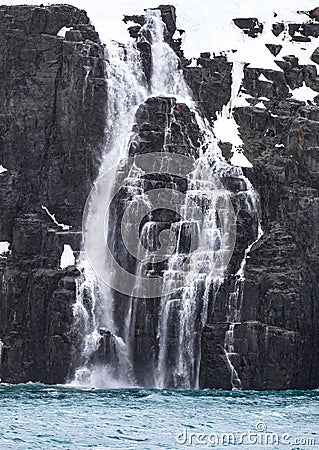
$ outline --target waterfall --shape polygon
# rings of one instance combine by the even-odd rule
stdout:
[[[188,203],[188,198],[195,195],[201,200],[205,201],[207,210],[201,223],[197,224],[200,230],[198,248],[191,256],[189,264],[189,271],[186,278],[184,288],[180,299],[169,299],[164,295],[162,299],[159,333],[160,347],[157,386],[162,387],[199,388],[199,381],[200,355],[202,330],[206,324],[209,300],[213,300],[223,279],[229,259],[226,255],[234,249],[230,237],[218,223],[218,217],[216,211],[226,210],[222,214],[223,220],[232,222],[234,220],[228,192],[218,183],[217,184],[208,161],[203,157],[198,163],[194,173],[194,179],[186,195],[185,210],[190,222],[193,222],[192,211]],[[168,271],[163,277],[169,280],[178,273],[179,260],[174,256],[170,258]],[[169,329],[174,331],[168,333]],[[227,224],[223,226],[227,229]]]
[[[2,340],[0,340],[0,366],[2,362],[2,358],[3,348],[4,344]],[[1,382],[1,378],[0,380]]]
[[[243,298],[243,291],[245,279],[244,274],[248,255],[254,244],[259,241],[263,233],[259,216],[258,217],[258,225],[257,237],[246,249],[239,269],[235,276],[236,276],[234,291],[228,294],[227,313],[227,321],[229,324],[229,329],[226,331],[224,345],[225,356],[230,369],[231,377],[231,384],[233,390],[242,389],[242,383],[238,373],[232,361],[239,355],[235,351],[235,326],[241,323],[241,310]],[[258,210],[257,197],[252,187],[250,192],[254,195],[251,198],[252,202],[247,205],[249,209],[253,208],[254,212]]]
[[[236,214],[231,203],[231,192],[224,187],[223,179],[232,176],[243,179],[247,187],[244,196],[256,199],[252,186],[243,175],[241,168],[230,165],[224,159],[213,131],[198,111],[179,65],[179,59],[164,39],[165,27],[159,10],[147,10],[144,23],[139,33],[139,41],[151,44],[152,71],[148,86],[143,71],[139,52],[134,44],[124,45],[109,43],[106,52],[106,68],[108,88],[107,121],[105,147],[99,174],[87,205],[83,225],[86,253],[82,252],[78,265],[82,274],[77,287],[77,300],[74,306],[74,328],[82,330],[79,360],[73,383],[77,385],[100,387],[135,386],[138,382],[151,387],[198,388],[201,356],[201,335],[206,323],[209,309],[213,307],[217,293],[223,281],[234,247]],[[155,97],[172,98],[171,108],[177,102],[188,107],[195,118],[200,130],[201,140],[196,158],[192,158],[192,168],[187,179],[187,188],[178,210],[181,218],[171,223],[169,232],[176,237],[175,246],[171,246],[162,277],[162,289],[157,298],[141,298],[140,280],[149,277],[148,261],[157,245],[155,237],[159,224],[151,218],[142,224],[139,238],[142,243],[135,254],[137,260],[131,292],[119,302],[117,296],[103,280],[115,277],[106,253],[105,239],[116,240],[116,233],[125,233],[134,240],[135,231],[129,222],[121,224],[121,229],[114,230],[114,225],[105,214],[105,207],[112,195],[120,173],[125,179],[125,189],[136,216],[141,216],[152,207],[151,194],[143,191],[145,171],[134,163],[130,168],[126,167],[130,149],[136,145],[138,138],[134,130],[134,118],[140,104]],[[230,307],[229,320],[231,324],[225,343],[225,352],[230,364],[233,347],[233,330],[240,310],[237,299]],[[175,120],[172,113],[165,129],[163,150],[169,147]],[[190,238],[196,241],[195,247],[188,255],[184,243]],[[136,351],[144,354],[145,367],[142,362],[136,367]],[[140,349],[140,334],[147,337],[147,348]],[[184,284],[178,289],[171,289],[182,279]],[[118,171],[109,171],[110,167],[119,167]],[[177,185],[171,182],[173,190],[178,191]],[[255,202],[250,207],[257,207]]]
[[[245,177],[243,177],[247,186],[247,192],[244,198],[245,208],[251,215],[256,213],[256,238],[249,244],[245,250],[244,255],[237,273],[235,275],[236,278],[233,292],[229,293],[226,307],[227,311],[227,315],[226,319],[229,324],[229,327],[225,334],[224,347],[225,354],[231,375],[231,384],[233,389],[242,389],[242,384],[239,375],[232,361],[238,356],[235,352],[235,336],[234,334],[236,325],[240,324],[243,295],[243,289],[245,280],[244,273],[248,255],[254,244],[259,240],[263,233],[258,208],[258,196],[249,180]],[[234,60],[232,71],[232,85],[230,101],[223,109],[218,121],[224,122],[224,129],[233,130],[233,154],[232,161],[237,158],[235,155],[242,154],[241,146],[242,142],[239,135],[237,125],[233,116],[233,108],[240,103],[240,91],[244,75],[244,64]],[[244,166],[248,168],[250,164],[246,157],[242,156],[240,161],[244,161]]]
[[[138,106],[147,96],[147,90],[139,53],[135,46],[131,44],[124,46],[114,42],[109,42],[106,47],[106,69],[108,101],[106,107],[106,118],[107,116],[105,143],[100,166],[99,176],[94,186],[90,202],[87,206],[87,213],[84,217],[83,224],[84,238],[87,252],[82,251],[78,265],[82,273],[82,277],[78,281],[76,302],[74,306],[74,328],[83,330],[84,339],[81,345],[81,363],[76,371],[73,383],[77,385],[87,385],[97,387],[119,387],[133,384],[134,380],[125,342],[118,336],[113,315],[113,300],[111,290],[95,272],[104,272],[106,263],[103,242],[105,226],[104,210],[106,199],[110,197],[114,180],[101,185],[99,181],[109,169],[117,164],[125,156],[127,145],[134,121],[135,112]],[[104,350],[111,353],[117,359],[115,368],[113,360],[103,365],[94,362],[94,355],[108,339],[108,347]],[[94,260],[94,271],[91,265],[89,257]]]
[[[189,89],[184,79],[182,71],[179,68],[179,60],[169,44],[164,41],[165,25],[163,21],[159,10],[148,10],[145,16],[146,22],[141,31],[142,39],[150,40],[152,53],[152,65],[151,84],[151,95],[156,96],[164,95],[166,96],[171,95],[177,97],[179,96],[182,101],[193,103]]]

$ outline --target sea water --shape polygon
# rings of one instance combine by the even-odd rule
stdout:
[[[198,390],[151,390],[143,389],[113,390],[81,390],[63,386],[52,386],[31,383],[22,385],[0,386],[0,409],[1,413],[0,432],[0,448],[5,450],[48,449],[67,449],[71,450],[86,449],[139,449],[143,450],[196,448],[235,449],[319,449],[319,391],[269,391],[261,392]]]

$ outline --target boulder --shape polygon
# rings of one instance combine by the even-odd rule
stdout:
[[[233,21],[237,27],[238,27],[243,30],[243,32],[249,36],[254,38],[258,36],[259,33],[262,33],[263,29],[263,24],[259,22],[257,18],[235,18],[237,19],[233,19]]]
[[[319,64],[319,48],[316,48],[312,54],[311,56],[311,60],[317,64]]]
[[[277,56],[280,52],[282,48],[282,45],[270,44],[265,44],[265,45],[271,53],[275,56]]]
[[[276,23],[272,25],[272,30],[273,34],[277,37],[284,31],[284,27],[285,29],[284,23]]]

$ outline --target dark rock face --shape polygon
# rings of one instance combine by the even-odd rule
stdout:
[[[239,126],[244,145],[245,153],[254,166],[247,174],[260,195],[264,236],[251,248],[245,271],[245,281],[242,289],[241,306],[241,319],[234,329],[234,351],[236,355],[233,364],[242,382],[243,389],[284,389],[315,388],[319,383],[319,360],[317,352],[319,336],[316,324],[318,320],[318,249],[319,187],[318,164],[318,108],[316,104],[306,105],[302,102],[290,98],[287,87],[296,88],[305,83],[317,91],[317,72],[315,66],[299,66],[297,58],[291,56],[283,59],[289,64],[283,72],[261,71],[273,83],[259,81],[260,70],[245,68],[244,89],[255,98],[251,106],[236,109],[234,116]],[[229,388],[231,375],[222,347],[227,329],[226,306],[229,293],[234,292],[234,278],[229,276],[220,290],[214,310],[203,334],[201,385],[207,387]],[[269,100],[263,101],[267,109],[260,109],[253,106],[258,99],[266,96]]]
[[[309,13],[309,17],[316,20],[319,20],[319,9],[317,6],[316,8],[310,11]]]
[[[256,69],[248,67],[245,68],[244,88],[246,92],[257,99],[261,97],[265,97],[276,102],[276,99],[283,100],[292,96],[289,92],[289,89],[295,89],[303,86],[303,84],[315,91],[319,92],[319,79],[316,65],[299,65],[298,58],[292,55],[282,57],[284,60],[276,61],[277,65],[283,69],[283,72],[270,69]],[[259,79],[262,74],[268,81]],[[278,105],[282,105],[279,101]]]
[[[216,113],[221,112],[223,106],[227,104],[230,98],[231,92],[232,66],[224,56],[217,56],[212,59],[209,53],[202,53],[200,57],[197,61],[197,67],[183,67],[185,79],[192,91],[194,98],[204,114],[211,123],[216,117]]]
[[[319,48],[316,48],[311,56],[311,60],[316,63],[319,64]]]
[[[256,38],[260,32],[261,34],[263,30],[263,24],[259,23],[258,19],[256,18],[237,18],[233,20],[236,26],[243,30],[244,33],[251,37]]]
[[[312,41],[310,37],[315,37],[315,38],[319,37],[319,24],[311,23],[307,23],[303,24],[289,24],[289,28],[288,29],[289,33],[292,38],[292,40],[302,42],[308,42]],[[294,35],[299,32],[302,36]]]
[[[277,37],[278,36],[284,31],[284,27],[285,28],[283,23],[275,23],[274,25],[273,23],[272,30],[273,34]]]
[[[65,381],[71,357],[71,341],[72,307],[75,297],[75,283],[76,271],[58,269],[64,244],[70,244],[75,252],[80,251],[82,210],[92,183],[97,173],[99,155],[104,138],[106,93],[104,70],[104,50],[85,12],[71,6],[59,5],[50,7],[0,6],[0,36],[1,72],[0,101],[1,105],[0,126],[0,163],[9,170],[0,174],[0,241],[10,241],[11,254],[6,258],[0,256],[0,339],[4,343],[0,368],[0,378],[7,382],[42,381],[52,383]],[[70,231],[62,231],[49,217],[40,206],[44,205],[59,221],[70,226]],[[64,38],[56,36],[61,27],[73,27]]]
[[[273,55],[276,56],[279,54],[282,48],[282,45],[269,44],[265,44],[266,46]]]

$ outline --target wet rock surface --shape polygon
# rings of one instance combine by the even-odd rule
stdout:
[[[212,122],[222,110],[223,106],[227,104],[230,99],[231,91],[232,69],[232,65],[228,62],[226,57],[221,55],[212,57],[210,53],[202,53],[197,60],[197,67],[190,67],[186,66],[183,68],[185,79],[191,90],[196,101],[203,113],[210,122]]]
[[[189,172],[193,171],[193,162],[199,155],[199,148],[202,141],[201,133],[194,114],[185,104],[178,103],[175,98],[159,97],[150,97],[137,110],[135,118],[134,133],[129,146],[129,157],[136,157],[134,164],[137,166],[132,170],[132,160],[124,161],[115,186],[116,195],[111,205],[110,217],[114,220],[110,226],[109,243],[113,255],[121,268],[140,277],[161,277],[168,268],[168,255],[163,254],[159,261],[143,263],[138,258],[141,254],[132,255],[128,252],[127,245],[118,231],[123,221],[123,215],[134,204],[131,214],[126,216],[125,228],[130,230],[132,241],[135,228],[140,224],[139,235],[145,249],[158,252],[161,248],[159,237],[162,232],[174,232],[179,242],[176,251],[186,255],[190,249],[188,224],[181,224],[182,217],[177,211],[175,205],[180,204],[180,195],[185,195],[187,188],[187,166],[182,170],[183,176],[173,175],[180,172],[181,168],[173,165],[186,161],[176,161],[176,155],[188,157]],[[150,373],[154,372],[155,362],[158,357],[158,339],[157,334],[160,303],[160,298],[142,298],[135,285],[134,297],[116,292],[112,292],[117,304],[115,319],[120,336],[124,336],[124,325],[130,307],[134,312],[134,330],[130,330],[131,347],[134,358],[132,362],[135,376],[138,384],[153,387],[155,380],[150,380]],[[161,155],[160,159],[151,158],[154,151]],[[165,189],[165,193],[153,195],[159,189]],[[150,212],[146,213],[144,209],[145,204]],[[124,185],[117,191],[117,184]],[[144,349],[153,349],[151,354]],[[163,248],[167,250],[167,246],[162,242]],[[147,155],[145,160],[138,157]],[[164,205],[159,207],[159,203]],[[168,209],[169,204],[172,209]]]

